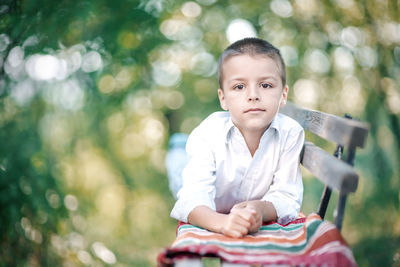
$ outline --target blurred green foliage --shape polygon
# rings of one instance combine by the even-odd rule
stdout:
[[[0,266],[101,266],[111,264],[119,266],[155,266],[157,253],[174,240],[176,222],[168,217],[174,201],[169,192],[164,163],[169,135],[174,132],[189,132],[208,114],[219,109],[217,98],[216,62],[220,53],[235,38],[252,35],[267,39],[281,49],[287,64],[291,100],[301,105],[339,115],[349,113],[370,124],[371,128],[366,148],[358,151],[355,164],[361,177],[358,192],[349,198],[344,223],[343,235],[352,247],[359,266],[398,266],[400,262],[399,164],[400,154],[400,25],[399,2],[394,0],[364,1],[333,0],[329,1],[303,0],[244,1],[210,0],[185,1],[155,0],[114,0],[49,1],[1,0],[0,8]],[[315,210],[323,186],[304,172],[305,192],[303,211],[307,213]],[[322,144],[333,152],[335,144]]]

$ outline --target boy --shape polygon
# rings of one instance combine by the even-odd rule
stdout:
[[[299,164],[299,157],[304,141],[304,133],[302,127],[292,119],[278,113],[280,107],[286,103],[288,88],[286,81],[285,65],[278,49],[266,41],[256,38],[245,38],[234,43],[225,50],[219,61],[219,84],[218,95],[223,112],[215,112],[203,121],[189,136],[186,147],[190,159],[182,173],[183,184],[177,195],[177,201],[171,213],[173,218],[216,232],[232,237],[242,237],[247,234],[257,232],[263,222],[275,221],[285,224],[297,218],[302,200],[303,187]]]

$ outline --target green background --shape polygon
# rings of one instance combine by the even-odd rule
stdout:
[[[220,109],[217,97],[216,61],[233,36],[247,32],[234,26],[246,26],[248,32],[266,39],[281,49],[287,64],[290,100],[300,105],[342,116],[347,112],[371,125],[366,147],[357,152],[355,163],[360,179],[358,191],[349,198],[344,220],[343,235],[352,248],[359,266],[400,266],[399,164],[400,144],[400,23],[399,2],[394,0],[358,1],[335,0],[327,1],[308,0],[240,1],[199,0],[191,2],[166,0],[130,1],[109,0],[54,1],[0,0],[0,266],[156,266],[156,255],[174,240],[176,222],[168,216],[174,201],[169,191],[164,163],[169,135],[175,132],[189,132],[210,113]],[[315,210],[323,186],[304,171],[305,195],[302,209],[306,214]],[[327,144],[310,135],[312,140],[333,152],[335,144]],[[328,219],[332,220],[333,206],[331,202]]]

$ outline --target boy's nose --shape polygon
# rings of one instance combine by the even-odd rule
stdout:
[[[260,100],[259,94],[257,89],[253,88],[250,88],[248,92],[248,101],[256,101]]]
[[[259,97],[257,96],[249,96],[248,99],[248,101],[258,101],[259,99]]]

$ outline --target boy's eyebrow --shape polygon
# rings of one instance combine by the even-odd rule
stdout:
[[[271,79],[276,80],[280,80],[274,76],[264,76],[259,78],[261,80]]]
[[[276,81],[280,79],[275,78],[277,77],[271,76],[263,76],[257,79],[258,80],[265,80],[272,79]],[[248,79],[244,78],[239,77],[235,78],[229,79],[226,81],[230,82],[239,81],[245,81]]]

